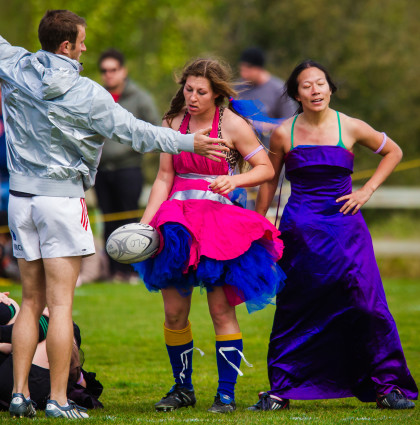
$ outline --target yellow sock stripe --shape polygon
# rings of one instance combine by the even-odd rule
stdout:
[[[188,324],[186,328],[179,330],[174,330],[167,328],[164,324],[164,331],[165,343],[170,346],[175,346],[184,345],[192,341],[193,339],[191,327],[191,324],[188,320]]]
[[[242,339],[242,334],[240,331],[239,333],[227,335],[215,335],[216,341],[229,341]]]

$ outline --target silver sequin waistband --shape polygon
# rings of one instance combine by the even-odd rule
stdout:
[[[179,200],[183,201],[188,200],[209,200],[218,202],[224,204],[233,205],[233,203],[227,198],[217,193],[214,193],[210,191],[196,190],[185,190],[181,191],[176,191],[170,198],[170,200]]]
[[[212,182],[220,175],[197,174],[199,173],[186,173],[184,174],[176,173],[176,176],[179,177],[186,179],[189,179],[204,180],[208,182]]]

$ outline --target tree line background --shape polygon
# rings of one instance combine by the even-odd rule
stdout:
[[[87,52],[82,55],[84,70],[82,74],[100,82],[97,59],[101,51],[112,46],[125,52],[130,77],[151,92],[163,114],[177,88],[174,82],[174,73],[193,57],[206,56],[217,57],[229,62],[236,78],[239,53],[246,47],[257,45],[266,50],[268,61],[267,67],[274,75],[286,79],[294,67],[304,59],[310,58],[325,64],[340,89],[334,96],[332,107],[354,117],[361,118],[380,131],[384,131],[404,148],[405,161],[420,158],[420,28],[420,2],[413,0],[230,0],[70,0],[62,1],[40,0],[0,0],[0,34],[13,44],[22,46],[33,52],[40,48],[37,35],[39,21],[47,9],[70,9],[87,20]],[[420,180],[420,167],[392,174],[387,183],[395,184],[418,185]],[[376,166],[379,158],[364,149],[356,148],[356,171]]]

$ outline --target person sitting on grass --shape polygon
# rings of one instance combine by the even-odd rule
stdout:
[[[77,407],[80,415],[84,417],[86,409],[103,408],[102,404],[98,399],[104,389],[100,382],[95,379],[96,374],[82,369],[84,358],[83,353],[80,348],[81,338],[79,327],[73,322],[74,337],[69,374],[69,383],[67,389],[67,395]],[[19,304],[9,296],[9,292],[0,293],[0,410],[9,410],[13,387],[13,360],[11,340],[14,322],[19,311]],[[46,346],[46,337],[48,328],[49,316],[47,307],[39,321],[39,340],[31,366],[29,374],[29,387],[31,400],[36,403],[38,409],[45,409],[50,395],[50,377]],[[36,415],[34,409],[32,417]]]

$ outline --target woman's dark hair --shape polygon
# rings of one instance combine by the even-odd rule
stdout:
[[[84,354],[80,347],[81,345],[81,338],[80,329],[77,324],[73,321],[73,327],[74,339],[72,349],[70,365],[69,377],[69,381],[74,383],[78,381],[80,377],[81,369],[83,365],[84,361]]]
[[[301,72],[306,69],[314,67],[319,69],[323,72],[328,83],[332,93],[336,92],[337,88],[326,68],[322,65],[312,60],[308,59],[297,65],[290,75],[285,85],[286,87],[286,92],[289,97],[294,100],[297,101],[296,97],[298,96],[298,78]],[[299,103],[299,107],[296,114],[303,112],[301,102],[297,102]]]
[[[65,41],[68,41],[73,44],[76,42],[79,30],[78,27],[80,25],[86,27],[86,21],[81,17],[68,10],[48,10],[40,22],[38,30],[38,36],[42,49],[54,53],[57,51],[61,43]]]
[[[69,382],[70,382],[74,383],[78,381],[80,377],[84,359],[83,353],[79,348],[75,342],[74,341],[72,348],[70,364],[69,375]]]

